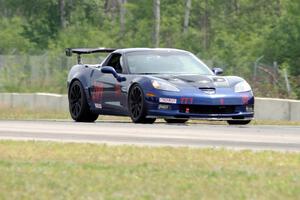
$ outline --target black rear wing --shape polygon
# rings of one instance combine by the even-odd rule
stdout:
[[[66,56],[72,56],[73,53],[77,54],[78,65],[79,64],[81,64],[81,54],[85,54],[102,53],[110,53],[116,50],[117,49],[111,48],[73,48],[75,49],[71,48],[67,48],[66,51]]]

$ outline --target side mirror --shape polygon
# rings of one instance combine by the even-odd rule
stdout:
[[[111,74],[116,78],[118,82],[126,81],[126,78],[121,76],[117,73],[113,67],[109,66],[103,66],[105,67],[101,67],[101,72],[107,74]]]
[[[212,70],[215,75],[219,75],[223,74],[223,69],[221,68],[213,68]]]

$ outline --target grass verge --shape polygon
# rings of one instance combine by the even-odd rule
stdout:
[[[0,119],[5,120],[28,120],[47,119],[71,119],[69,113],[61,111],[38,110],[31,110],[23,108],[15,108],[1,107],[0,105]]]
[[[91,144],[84,144],[41,142],[0,141],[0,199],[181,199],[300,199],[300,153],[293,153],[238,151],[206,149],[176,148],[166,147],[157,148],[126,146],[111,146]]]

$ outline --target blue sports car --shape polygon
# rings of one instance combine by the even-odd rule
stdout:
[[[168,123],[184,123],[193,118],[217,120],[225,120],[230,124],[248,124],[254,116],[254,97],[250,86],[244,79],[234,76],[220,76],[223,71],[219,68],[210,69],[199,59],[191,53],[183,50],[162,48],[138,48],[116,49],[103,48],[91,49],[87,48],[79,49],[73,49],[70,48],[66,49],[66,56],[77,54],[78,63],[72,67],[69,73],[67,82],[68,90],[69,109],[72,117],[75,121],[82,122],[93,122],[97,119],[99,115],[109,115],[130,116],[134,123],[153,123],[158,118],[163,118]],[[110,53],[101,64],[82,64],[81,55],[93,53]]]

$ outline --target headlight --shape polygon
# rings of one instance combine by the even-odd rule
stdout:
[[[234,87],[234,91],[238,93],[242,92],[246,92],[251,91],[251,87],[250,86],[246,81],[244,81],[237,83]]]
[[[161,81],[157,80],[152,80],[152,86],[156,89],[168,91],[179,92],[180,90],[178,88],[173,85],[166,82]]]

